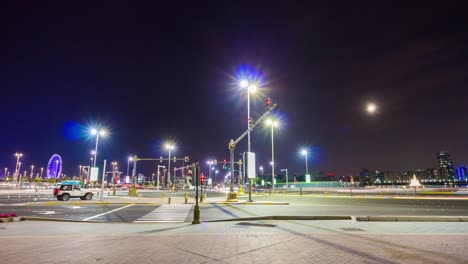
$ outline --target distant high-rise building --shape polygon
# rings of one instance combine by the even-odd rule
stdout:
[[[450,153],[446,152],[438,152],[437,155],[438,162],[439,168],[439,176],[441,180],[448,181],[455,181],[456,179],[455,175],[455,171],[453,167],[452,159]]]
[[[457,179],[459,182],[463,181],[467,182],[468,170],[466,166],[458,166],[456,172]]]

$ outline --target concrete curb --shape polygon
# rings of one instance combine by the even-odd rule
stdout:
[[[358,216],[360,217],[355,217],[356,221],[371,221],[392,222],[468,222],[468,216]]]
[[[205,202],[205,204],[221,204],[225,205],[229,204],[252,205],[288,205],[291,203],[287,202],[231,202],[223,201],[221,202]]]
[[[87,223],[110,223],[108,222],[93,221],[89,221],[77,220],[69,219],[53,218],[39,217],[25,216],[27,217],[22,217],[23,220],[30,221],[42,221],[61,222],[70,222]]]
[[[216,220],[212,220],[202,221],[205,222],[219,222],[240,221],[248,221],[269,220],[350,220],[353,218],[350,216],[262,216],[260,217],[254,217],[238,218],[232,219]]]
[[[118,202],[104,201],[101,201],[97,202],[28,202],[23,205],[30,206],[42,206],[63,205],[85,205],[83,204],[90,205],[103,205],[116,204],[114,205],[123,204],[132,204],[153,205],[160,205],[164,203],[152,202],[124,202],[120,201]]]

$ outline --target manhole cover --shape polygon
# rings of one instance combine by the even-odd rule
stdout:
[[[241,223],[237,223],[237,225],[252,226],[270,227],[276,227],[276,225],[271,224],[255,223],[243,222],[239,222]]]
[[[345,231],[365,231],[365,230],[358,228],[339,228]]]

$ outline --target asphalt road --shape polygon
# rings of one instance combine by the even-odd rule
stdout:
[[[321,195],[307,195],[303,196],[293,195],[253,195],[254,201],[288,202],[290,205],[254,205],[232,204],[206,203],[200,206],[202,221],[217,220],[263,216],[401,216],[468,216],[468,200],[454,200],[443,198],[438,199],[423,197],[412,198],[392,197],[374,197],[331,195],[327,196]],[[0,194],[0,213],[16,213],[20,216],[29,216],[84,221],[82,220],[105,222],[134,222],[144,217],[163,215],[169,220],[175,217],[185,216],[185,221],[191,221],[193,213],[193,206],[189,206],[173,213],[162,208],[158,209],[162,205],[133,203],[109,204],[87,203],[77,199],[66,202],[59,202],[47,192],[43,192],[38,201],[42,202],[53,201],[53,203],[41,203],[33,204],[34,196],[23,195],[19,197],[11,194],[9,200],[7,194]],[[166,194],[169,196],[184,196],[183,192]],[[211,197],[217,195],[224,198],[224,194],[207,193]],[[153,192],[145,195],[159,196],[162,194]],[[72,202],[75,200],[81,202],[78,204]],[[246,199],[246,196],[241,196],[240,199]]]

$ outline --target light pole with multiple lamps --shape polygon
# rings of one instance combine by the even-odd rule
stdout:
[[[96,136],[96,141],[94,153],[94,160],[93,167],[96,167],[97,157],[98,148],[99,136],[105,136],[107,135],[107,131],[105,130],[98,130],[94,128],[90,130],[90,134]]]
[[[275,181],[275,169],[274,150],[274,128],[278,126],[278,122],[270,119],[268,119],[267,122],[267,124],[271,126],[271,140],[272,158],[272,191],[274,191]]]
[[[241,80],[240,83],[240,87],[245,89],[246,87],[247,89],[247,125],[248,135],[247,133],[248,141],[248,147],[247,151],[251,153],[251,145],[250,130],[253,120],[250,115],[250,93],[252,93],[256,91],[257,87],[254,83],[250,83],[246,80]],[[249,177],[249,189],[251,193],[251,191],[253,179],[248,175],[245,170],[244,175],[245,175]],[[239,193],[244,193],[242,182],[240,182],[239,185]]]

